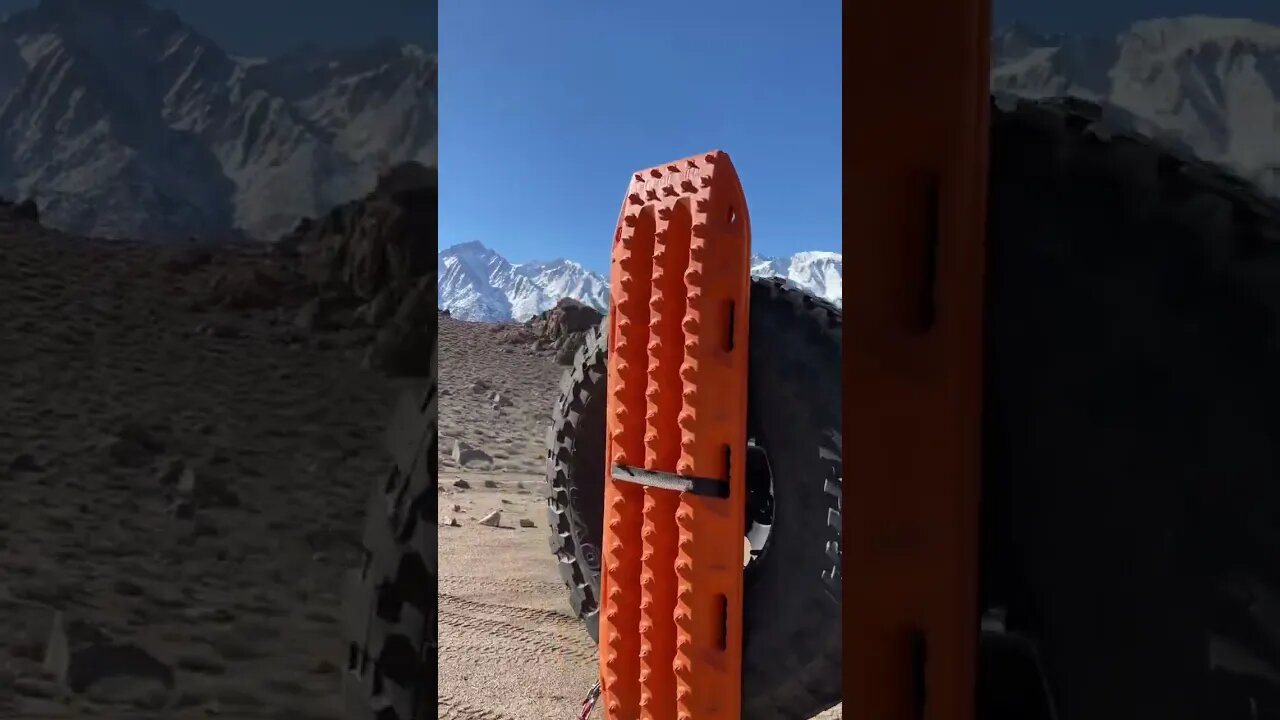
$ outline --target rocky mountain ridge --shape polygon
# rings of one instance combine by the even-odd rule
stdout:
[[[192,236],[214,240],[242,238],[273,240],[299,220],[360,196],[390,165],[409,160],[435,165],[437,58],[415,46],[388,41],[352,51],[300,50],[267,60],[233,57],[170,11],[156,9],[143,0],[122,0],[108,4],[63,0],[45,0],[0,22],[0,196],[35,198],[49,226],[80,235],[172,241]]]

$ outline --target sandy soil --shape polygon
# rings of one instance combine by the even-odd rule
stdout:
[[[439,717],[454,720],[522,720],[526,718],[573,719],[583,699],[596,680],[596,651],[580,621],[571,615],[562,584],[547,551],[545,505],[540,494],[541,477],[514,473],[442,473],[441,507],[443,516],[457,519],[459,526],[442,526],[440,534],[440,620]],[[477,521],[496,509],[502,514],[500,527],[484,526]],[[469,490],[453,487],[459,478],[471,484]],[[485,487],[485,480],[498,487]]]
[[[440,595],[440,717],[455,720],[576,719],[583,698],[598,677],[596,648],[573,614],[548,546],[544,494],[545,435],[563,371],[547,354],[529,350],[530,339],[515,327],[467,323],[443,317],[440,325],[441,443],[439,579]],[[492,468],[461,468],[450,455],[456,440],[492,456]],[[478,522],[495,509],[501,512],[501,527],[489,527]],[[838,707],[817,717],[825,720],[841,718]],[[495,392],[511,404],[495,407]],[[593,718],[604,717],[598,707]]]
[[[170,254],[136,242],[82,240],[3,219],[0,234],[0,505],[0,717],[339,718],[339,666],[343,663],[336,594],[342,566],[353,561],[368,484],[387,467],[379,445],[392,395],[386,380],[360,370],[360,333],[298,334],[282,308],[232,313],[199,309],[211,278],[227,266],[273,262],[239,250],[175,270],[166,266]]]

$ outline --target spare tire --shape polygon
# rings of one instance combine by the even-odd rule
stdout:
[[[391,460],[387,475],[373,481],[367,508],[361,568],[348,570],[343,593],[343,630],[346,649],[343,691],[347,717],[356,720],[426,720],[437,716],[438,634],[436,485],[438,476],[438,388],[435,370],[437,343],[433,342],[428,360],[430,379],[403,393],[388,428],[385,445]]]
[[[1038,101],[1001,98],[991,106],[984,468],[986,606],[1006,608],[1009,629],[1035,640],[1061,720],[1280,718],[1280,276],[1280,204],[1225,171],[1156,141],[1127,132],[1099,106],[1071,99]]]
[[[751,288],[748,411],[748,435],[754,447],[749,462],[749,519],[771,519],[765,541],[744,570],[743,719],[804,720],[841,701],[840,514],[842,470],[841,310],[830,304],[773,279],[753,281]],[[596,639],[603,507],[607,357],[607,320],[590,331],[563,381],[548,440],[549,520],[552,547],[569,590],[570,603]]]

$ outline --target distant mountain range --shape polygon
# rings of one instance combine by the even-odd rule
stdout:
[[[478,242],[469,242],[447,248],[438,253],[438,305],[459,319],[488,322],[521,321],[551,308],[562,298],[571,297],[605,311],[609,303],[609,280],[571,260],[515,264]],[[752,274],[758,276],[780,277],[803,289],[837,303],[841,301],[841,255],[833,252],[802,252],[783,258],[752,258]]]
[[[304,216],[315,216],[368,190],[380,169],[407,159],[435,165],[437,153],[437,58],[412,45],[387,42],[354,51],[299,50],[273,59],[234,58],[169,11],[156,9],[143,0],[43,0],[36,7],[10,15],[0,25],[0,196],[36,198],[46,224],[82,234],[180,241],[192,236],[215,239],[240,236],[272,241]]]
[[[1146,135],[1162,137],[1188,147],[1200,158],[1228,166],[1272,194],[1280,193],[1280,28],[1251,20],[1196,16],[1143,21],[1114,36],[1100,37],[1039,33],[1019,26],[1000,32],[993,39],[992,89],[1032,97],[1068,95],[1093,100],[1116,111],[1113,119]]]

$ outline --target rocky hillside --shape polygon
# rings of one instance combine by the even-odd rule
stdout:
[[[172,12],[155,9],[143,0],[114,0],[110,4],[67,0],[42,0],[35,8],[13,14],[0,23],[0,196],[36,198],[48,225],[77,234],[167,240],[245,236],[265,240],[274,239],[304,216],[313,216],[362,194],[389,165],[409,160],[435,165],[437,58],[414,46],[386,43],[344,53],[307,49],[269,60],[234,58]]]
[[[8,382],[0,384],[0,716],[4,718],[64,718],[78,716],[156,720],[184,717],[278,717],[336,720],[347,717],[339,695],[348,653],[338,629],[342,615],[337,591],[348,568],[358,567],[368,485],[385,476],[387,462],[382,440],[395,382],[359,366],[377,329],[340,317],[314,327],[303,321],[319,290],[291,258],[273,257],[263,243],[175,244],[80,238],[38,225],[31,204],[0,205],[0,362]]]

